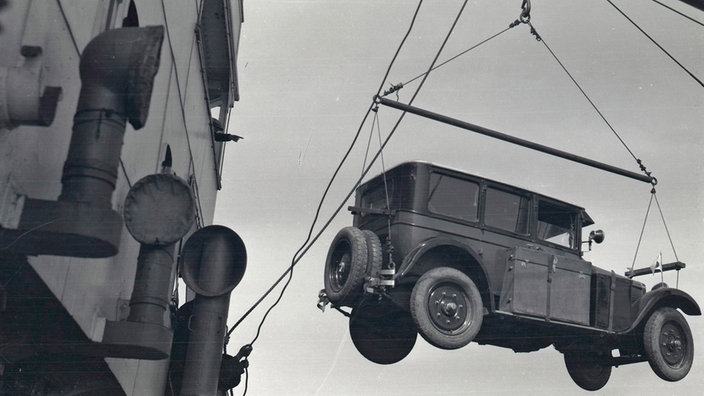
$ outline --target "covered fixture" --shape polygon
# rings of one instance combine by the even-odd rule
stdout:
[[[148,176],[137,182],[130,190],[125,200],[124,210],[125,224],[131,235],[141,244],[130,304],[129,315],[124,321],[107,321],[102,342],[108,352],[107,356],[129,358],[156,360],[168,358],[170,352],[173,333],[165,316],[169,306],[169,300],[173,286],[173,276],[175,264],[175,245],[191,228],[195,219],[195,200],[187,183],[170,172]],[[171,168],[165,167],[166,172]]]

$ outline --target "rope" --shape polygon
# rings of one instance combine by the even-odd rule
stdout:
[[[192,168],[194,183],[197,191],[197,182],[196,177],[197,173],[193,159],[193,151],[191,145],[188,129],[186,112],[185,110],[184,97],[180,83],[179,73],[170,34],[170,30],[166,10],[166,6],[164,0],[161,0],[161,6],[164,22],[167,40],[169,44],[169,49],[172,62],[172,66],[175,76],[175,80],[179,101],[181,117],[183,122],[183,129],[185,134],[189,155],[189,172]],[[199,195],[196,198],[197,211],[201,213],[200,217],[202,220],[202,208]],[[192,41],[191,55],[193,51],[193,43]]]
[[[589,96],[561,61],[547,43],[542,36],[541,37],[533,25],[530,21],[526,23],[531,27],[531,33],[535,36],[538,41],[542,43],[554,59],[571,80],[591,106],[612,132],[631,156],[636,162],[642,172],[651,178],[651,184],[656,185],[658,180],[651,176],[651,172],[648,171],[641,161],[634,153],[626,143],[623,138],[619,135],[611,124],[606,118]]]
[[[676,261],[679,261],[674,244],[672,239],[660,205],[656,195],[653,191],[653,196],[655,200],[657,206],[665,229],[672,249],[675,257]]]
[[[650,210],[655,194],[653,193],[650,198],[648,206],[643,223],[638,241],[630,270],[632,273],[635,267],[635,264],[641,243],[642,239],[645,229],[650,211]]]
[[[701,26],[704,26],[704,23],[700,22],[685,14],[669,6],[664,4],[657,0],[652,0],[653,2],[658,4],[689,20]]]
[[[362,173],[366,167],[367,163],[368,156],[370,149],[372,139],[374,130],[374,126],[378,119],[378,108],[374,108],[372,111],[374,112],[374,117],[370,131],[369,137],[362,166]]]
[[[81,52],[79,48],[74,34],[71,26],[69,22],[61,1],[62,0],[56,0],[58,6],[63,19],[67,28],[73,45],[80,59]]]
[[[681,68],[693,79],[701,86],[704,87],[704,83],[691,72],[675,58],[656,41],[649,35],[637,24],[627,15],[610,0],[605,0],[612,6],[632,24],[644,35],[664,53]]]
[[[646,169],[641,160],[637,158],[633,152],[608,121],[600,110],[596,106],[588,95],[564,65],[537,31],[530,21],[530,15],[528,14],[525,22],[531,27],[531,32],[539,42],[542,42],[545,47],[583,95],[597,113],[611,130],[628,152],[636,161],[640,168],[647,176],[651,177],[651,183],[653,187],[651,190],[651,196],[643,223],[634,255],[633,261],[631,267],[631,271],[633,271],[646,226],[653,199],[657,205],[671,246],[676,259],[678,262],[677,254],[659,202],[656,195],[656,191],[654,187],[657,183],[657,179],[651,176],[651,172]],[[610,0],[607,1],[613,5]],[[626,18],[630,19],[624,14]]]
[[[380,125],[379,118],[377,115],[375,118],[377,129],[377,134],[379,142],[381,158],[383,180],[384,186],[386,206],[387,210],[391,208],[390,198],[385,164],[382,147],[381,130]],[[391,217],[387,215],[387,235],[386,242],[389,247],[389,266],[395,267],[392,256],[391,229]]]
[[[320,212],[324,200],[334,180],[342,165],[351,151],[360,133],[364,123],[375,105],[374,102],[368,110],[361,125],[359,127],[352,144],[343,158],[330,181],[317,208],[315,218],[309,231],[308,238],[295,255],[290,266],[261,298],[240,319],[228,332],[228,337],[234,330],[245,318],[273,289],[288,273],[289,277],[288,281],[284,285],[278,298],[267,311],[259,324],[256,335],[250,345],[252,345],[259,337],[262,326],[271,310],[279,303],[286,289],[290,283],[293,269],[295,266],[315,243],[337,215],[341,211],[345,204],[379,157],[398,127],[406,112],[401,114],[391,132],[386,139],[354,186],[348,193],[340,204],[316,235],[311,239],[312,232]],[[466,6],[469,0],[465,0],[460,10],[438,52],[429,67],[429,72],[434,67],[438,59]],[[418,86],[409,104],[414,100],[427,79],[429,73],[428,71]],[[402,47],[413,26],[418,10],[418,8],[407,33],[401,45]],[[393,64],[396,58],[395,55],[384,77],[386,79]],[[378,92],[380,92],[384,85],[383,81]],[[419,9],[423,0],[421,0],[418,6]],[[401,48],[395,53],[398,54]]]
[[[52,224],[64,218],[59,217],[46,222],[36,226],[26,231],[21,234],[14,240],[8,244],[0,248],[0,252],[2,250],[8,250],[22,239],[33,232]]]
[[[367,164],[366,163],[370,149],[372,139],[374,132],[374,128],[376,125],[377,134],[380,148],[382,146],[381,131],[378,113],[378,104],[373,110],[375,114],[373,119],[364,159],[362,170],[362,175],[364,175]],[[382,150],[381,154],[382,174],[384,186],[386,209],[391,207],[385,163]],[[391,218],[387,215],[387,236],[386,243],[390,248],[391,244]],[[389,248],[389,262],[392,267],[393,263],[391,252]]]
[[[633,260],[630,270],[632,272],[635,267],[635,264],[641,243],[647,223],[653,200],[655,201],[669,241],[671,247],[676,261],[680,261],[679,260],[669,229],[657,197],[654,187],[651,191],[651,195],[641,230]],[[679,276],[679,269],[678,272],[678,278]]]
[[[359,126],[351,144],[330,179],[317,207],[315,215],[306,239],[294,256],[290,265],[287,269],[261,297],[248,310],[230,329],[227,334],[228,338],[239,325],[273,290],[287,275],[292,273],[294,267],[315,243],[332,221],[345,203],[341,204],[331,217],[324,225],[315,237],[311,238],[315,224],[316,224],[324,201],[333,183],[350,154],[360,135],[362,129],[374,107],[373,102],[369,107]],[[393,57],[388,67],[378,90],[377,94],[381,91],[393,65],[400,51],[413,28],[423,0],[420,0],[417,6],[409,27]],[[290,282],[291,276],[282,288],[279,298],[272,304],[263,317],[257,330],[256,336],[250,345],[258,339],[263,324],[271,310],[277,305],[284,293]],[[346,201],[351,194],[344,199]]]
[[[382,96],[386,96],[397,91],[407,85],[424,76],[424,75],[441,67],[456,59],[472,50],[473,50],[495,38],[506,32],[517,25],[515,22],[508,27],[493,35],[483,40],[469,48],[446,60],[440,63],[431,70],[427,71],[416,76],[412,78],[404,83],[400,83],[392,86],[390,90],[385,91]]]

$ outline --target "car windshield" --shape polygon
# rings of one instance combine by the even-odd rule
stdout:
[[[558,245],[570,248],[577,248],[576,243],[576,212],[569,208],[554,204],[544,201],[539,202],[538,217],[538,238]]]

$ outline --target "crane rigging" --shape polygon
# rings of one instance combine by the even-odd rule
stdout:
[[[528,148],[599,169],[626,177],[656,185],[658,180],[649,173],[643,175],[577,155],[503,133],[487,128],[466,122],[437,113],[388,99],[380,96],[375,96],[375,102],[383,105],[447,124],[480,134]]]
[[[268,290],[240,319],[228,332],[228,337],[243,320],[269,295],[280,282],[284,280],[288,274],[288,279],[281,291],[277,300],[271,306],[262,319],[257,330],[257,334],[252,342],[246,346],[250,347],[258,338],[263,324],[271,310],[276,306],[281,299],[291,279],[293,269],[295,266],[308,251],[326,229],[334,217],[337,215],[347,199],[357,190],[357,194],[362,194],[362,187],[357,188],[360,184],[362,179],[364,178],[374,162],[380,156],[381,152],[388,141],[391,137],[398,126],[405,113],[411,113],[451,125],[471,131],[487,136],[515,144],[575,162],[636,180],[651,184],[653,187],[657,184],[657,179],[645,167],[639,159],[635,157],[622,140],[618,137],[637,162],[643,174],[641,174],[607,164],[577,155],[539,144],[528,140],[522,139],[499,132],[436,113],[427,110],[412,106],[413,99],[407,104],[385,98],[388,94],[395,93],[398,95],[398,91],[408,84],[421,77],[426,77],[432,71],[453,60],[459,56],[458,55],[442,63],[436,64],[437,56],[430,68],[424,73],[404,83],[400,83],[392,86],[381,94],[381,86],[379,92],[375,95],[372,103],[360,126],[360,131],[371,111],[375,112],[375,121],[378,108],[378,104],[404,111],[386,140],[382,144],[380,136],[380,149],[371,161],[370,165],[366,167],[366,156],[365,159],[365,167],[359,180],[355,183],[355,187],[350,192],[344,199],[340,206],[331,217],[313,237],[313,229],[317,221],[320,209],[329,189],[330,185],[337,175],[339,168],[338,167],[329,183],[318,207],[318,210],[305,243],[294,256],[290,265],[286,270],[274,283]],[[368,248],[369,257],[376,256],[380,257],[385,256],[389,248],[393,249],[393,246],[387,247],[387,245],[374,242],[374,239],[368,231],[363,235],[349,231],[343,234],[342,237],[336,237],[337,242],[333,242],[326,264],[326,291],[329,295],[329,283],[331,283],[333,290],[337,285],[346,290],[350,288],[347,282],[350,275],[348,266],[353,264],[346,262],[344,257],[350,258],[344,255],[346,252],[337,252],[336,248],[336,244],[339,240],[343,240],[345,246],[359,244],[365,244]],[[360,336],[364,339],[371,335],[364,329],[366,324],[379,318],[376,317],[391,307],[381,304],[369,304],[369,300],[364,300],[363,296],[361,302],[353,295],[350,300],[345,296],[338,298],[337,301],[330,301],[329,296],[323,291],[319,296],[321,300],[320,306],[324,307],[328,303],[332,302],[333,307],[347,316],[350,316],[350,331],[352,334],[355,345],[365,357],[370,358],[364,353],[370,353],[373,355],[375,352],[367,350],[365,345],[361,345],[354,338]],[[377,287],[381,285],[385,286],[389,285],[393,285],[393,281],[388,278],[388,273],[394,273],[392,268],[385,267],[382,269],[375,265],[368,265],[367,270],[372,270],[372,274],[368,274],[367,282],[357,277],[355,281],[357,283],[354,287],[364,285],[364,290],[359,293],[364,295],[371,290],[376,290],[372,294],[376,295]],[[492,38],[497,36],[510,29],[521,24],[526,24],[531,27],[531,33],[535,36],[538,41],[542,41],[541,37],[530,22],[530,0],[523,0],[522,12],[519,18],[507,28],[486,40],[481,42],[477,46],[470,48],[470,50],[488,41]],[[685,293],[677,291],[675,295],[679,296],[674,300],[682,302],[681,307],[685,313],[692,314],[698,314],[699,309],[695,302]],[[378,210],[367,208],[362,208],[355,206],[349,208],[355,216],[355,225],[358,221],[357,216],[363,217],[371,214],[376,215],[391,216],[392,210]],[[568,366],[568,370],[576,364],[579,365],[585,363],[576,357],[576,352],[570,349],[572,347],[564,345],[564,350],[559,351],[565,353],[565,359]],[[637,355],[634,352],[633,356],[625,356],[620,360],[609,361],[609,373],[611,365],[631,363],[645,360],[643,352]],[[593,276],[601,282],[608,282],[606,274],[594,267]],[[592,241],[599,243],[603,238],[603,234],[596,234],[592,233],[589,236],[590,247]],[[401,349],[405,349],[412,346],[415,341],[415,330],[413,333],[413,343],[408,339],[401,340],[402,344]],[[347,313],[338,308],[344,305],[351,306],[355,306],[351,314]],[[579,235],[569,235],[570,244],[578,244]],[[581,91],[587,98],[595,109],[608,125],[608,121],[602,115],[583,90]],[[584,212],[585,218],[581,219],[583,225],[589,225],[591,220]],[[393,316],[402,316],[405,314],[396,310],[392,310]],[[402,321],[406,326],[410,322],[412,327],[413,325],[409,318],[404,317]],[[374,277],[385,271],[386,277],[383,279]],[[386,288],[379,296],[380,301],[384,299]],[[679,262],[680,265],[672,269],[677,269],[684,268],[684,264]],[[387,327],[379,328],[392,331],[395,326]],[[386,205],[389,206],[388,190],[386,193]],[[346,162],[348,151],[339,166]],[[613,323],[608,323],[608,331],[611,332]],[[588,272],[592,271],[591,267],[587,268],[585,267],[583,272]],[[635,318],[636,322],[645,320],[643,317]],[[620,278],[617,280],[613,278],[613,274],[611,282],[621,282]],[[569,209],[559,209],[566,211],[579,209],[570,207]],[[383,81],[385,82],[389,74],[388,69]],[[353,147],[356,142],[359,130],[352,144]],[[337,253],[339,253],[343,256],[337,257],[338,263],[335,258]],[[574,249],[580,249],[575,245],[569,245]],[[389,363],[393,363],[396,357],[392,357]],[[383,256],[378,249],[384,249]],[[685,361],[690,355],[682,357]],[[572,79],[579,88],[581,88],[574,79]],[[669,380],[676,380],[675,375]],[[581,386],[579,379],[574,379]],[[611,126],[609,125],[613,132],[618,136]],[[553,54],[556,60],[560,63],[554,53]],[[413,20],[419,11],[417,9]],[[581,216],[582,214],[577,215],[575,211],[574,216]],[[599,314],[601,315],[605,314],[606,310]],[[444,315],[446,313],[438,312],[438,314]],[[483,289],[480,293],[487,293]],[[419,84],[422,86],[425,79]],[[580,227],[575,224],[571,227]],[[386,185],[386,180],[384,177],[384,185]],[[621,326],[626,325],[625,323],[620,323]],[[599,363],[601,366],[602,363],[606,364],[605,361]],[[444,345],[441,340],[439,345]],[[461,55],[469,51],[468,50],[460,54]],[[387,255],[391,258],[391,252]],[[586,313],[582,309],[581,314]],[[588,323],[590,325],[595,325],[595,323]],[[330,265],[330,260],[334,261]],[[421,334],[427,339],[426,335]],[[553,51],[548,48],[552,54]],[[654,193],[654,187],[651,191]],[[449,306],[451,310],[455,309]],[[517,350],[523,347],[517,347]],[[420,8],[421,0],[418,7]],[[445,345],[440,347],[446,348]],[[418,87],[416,94],[420,88]],[[384,171],[384,175],[388,172]],[[483,287],[481,284],[477,286]],[[384,356],[380,359],[384,360]],[[573,375],[571,371],[569,375]],[[415,98],[415,93],[412,97]],[[581,258],[581,253],[578,254]],[[504,297],[502,293],[501,298]],[[587,324],[585,321],[583,325]],[[532,346],[527,348],[534,348]],[[568,354],[570,360],[568,361]],[[421,167],[424,165],[418,165]],[[537,221],[540,222],[539,218]]]

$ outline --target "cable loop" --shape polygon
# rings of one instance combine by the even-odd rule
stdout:
[[[396,93],[397,98],[398,100],[398,95],[397,91],[398,91],[404,87],[404,85],[403,83],[399,83],[395,85],[391,85],[391,88],[388,89],[383,92],[383,96],[387,96],[391,94],[392,93]]]
[[[656,177],[652,176],[652,172],[648,171],[646,167],[642,162],[642,160],[637,158],[636,161],[639,166],[640,170],[647,176],[650,178],[650,182],[653,187],[653,193],[655,190],[654,186],[655,187],[658,183],[658,181]]]

